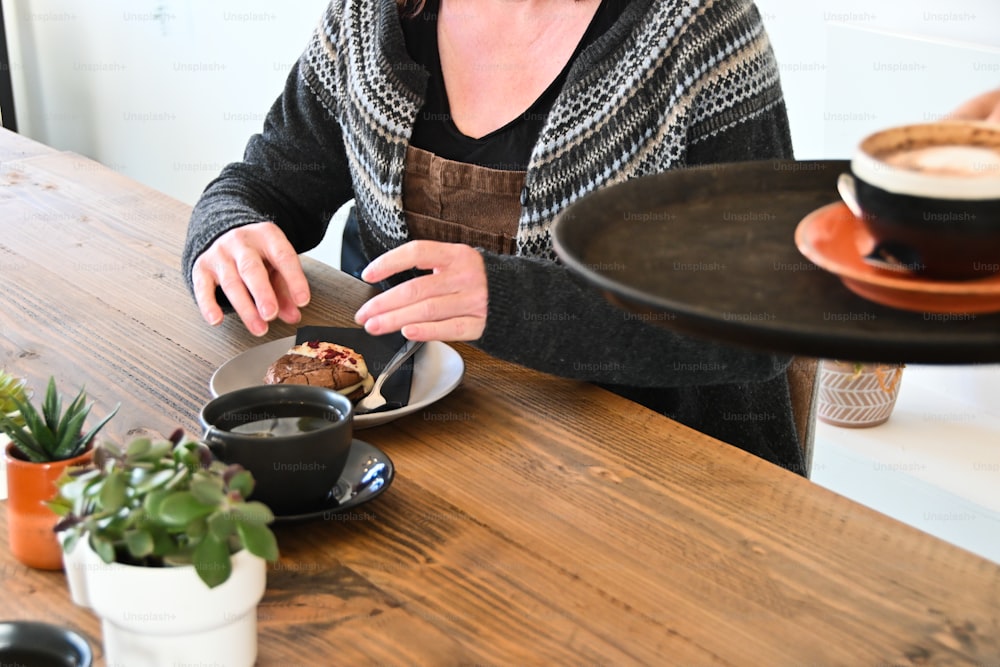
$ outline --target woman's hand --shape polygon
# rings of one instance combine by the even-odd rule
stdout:
[[[279,227],[269,221],[234,228],[219,237],[195,261],[192,271],[193,293],[204,319],[213,326],[222,322],[223,312],[216,300],[216,286],[220,287],[249,331],[259,337],[268,331],[268,322],[278,318],[288,323],[298,322],[301,317],[300,309],[309,303],[310,291],[297,254]]]
[[[947,117],[953,119],[982,120],[991,122],[1000,123],[1000,88],[977,96],[965,102],[950,113]]]
[[[369,264],[361,275],[366,282],[375,283],[413,268],[433,271],[402,283],[372,298],[359,309],[354,319],[371,334],[378,335],[399,331],[409,340],[472,341],[482,337],[486,325],[488,292],[485,264],[479,252],[468,245],[420,240],[409,242],[382,255]]]

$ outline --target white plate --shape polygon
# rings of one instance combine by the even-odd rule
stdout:
[[[443,342],[432,341],[425,344],[415,355],[409,402],[401,408],[355,416],[353,422],[355,430],[378,426],[415,412],[443,398],[459,385],[464,375],[464,361],[456,350]],[[295,337],[291,336],[254,347],[232,358],[217,369],[210,380],[210,387],[213,397],[241,388],[264,384],[262,380],[269,365],[295,344]]]

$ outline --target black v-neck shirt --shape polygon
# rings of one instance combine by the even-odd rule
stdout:
[[[452,120],[440,62],[437,34],[437,20],[441,0],[428,0],[422,12],[415,17],[402,19],[403,32],[410,57],[417,63],[424,66],[429,74],[426,100],[418,115],[411,140],[412,145],[446,159],[502,170],[525,171],[534,145],[571,68],[581,52],[609,29],[623,11],[629,0],[602,0],[584,35],[564,68],[530,107],[502,127],[480,138],[473,138],[463,134]]]

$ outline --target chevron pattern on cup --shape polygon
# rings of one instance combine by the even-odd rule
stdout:
[[[817,418],[826,423],[838,426],[853,428],[876,426],[888,420],[895,405],[903,369],[896,367],[879,367],[878,372],[866,370],[857,375],[850,364],[838,365],[827,365],[822,365],[817,410]]]

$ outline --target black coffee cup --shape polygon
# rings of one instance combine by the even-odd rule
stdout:
[[[944,121],[891,128],[870,135],[861,142],[851,161],[851,175],[842,177],[841,187],[846,199],[852,196],[860,210],[862,219],[877,244],[892,248],[894,255],[905,258],[905,268],[932,279],[959,280],[979,278],[1000,272],[1000,125],[973,121]]]
[[[203,407],[200,417],[205,429],[204,439],[216,458],[227,463],[238,463],[252,473],[256,483],[251,499],[262,501],[277,515],[301,513],[323,507],[345,467],[353,438],[351,401],[338,392],[320,387],[278,384],[243,388],[218,396]]]

